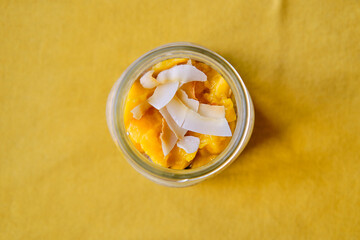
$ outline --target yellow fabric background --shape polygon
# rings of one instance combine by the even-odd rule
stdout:
[[[274,0],[266,1],[142,1],[138,0],[120,1],[2,1],[0,6],[0,239],[8,240],[13,239],[360,239],[360,160],[359,156],[360,112],[360,1],[354,0],[343,1],[333,0],[297,1]],[[133,170],[120,155],[108,132],[105,119],[105,103],[111,87],[128,65],[148,50],[172,41],[190,41],[206,46],[227,58],[241,74],[252,96],[256,110],[256,119],[254,133],[249,145],[237,161],[217,177],[193,187],[182,189],[167,188],[151,182]]]

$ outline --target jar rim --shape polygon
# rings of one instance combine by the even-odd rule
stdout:
[[[251,97],[243,81],[240,76],[232,65],[220,55],[206,48],[196,44],[188,42],[175,42],[160,46],[146,53],[133,62],[123,73],[113,87],[109,95],[106,112],[107,116],[107,121],[110,132],[115,142],[122,152],[129,163],[138,171],[152,180],[157,179],[161,179],[165,181],[173,181],[177,182],[201,180],[218,173],[233,162],[239,155],[245,147],[249,139],[252,132],[254,120],[254,112]],[[221,74],[229,84],[236,99],[237,113],[236,127],[232,138],[225,150],[221,153],[210,163],[199,168],[179,170],[166,168],[150,161],[135,148],[126,133],[123,121],[122,114],[124,110],[124,105],[127,93],[121,94],[124,89],[128,91],[133,83],[139,76],[156,62],[167,59],[192,55],[191,59],[198,58],[206,64],[208,64]],[[239,114],[242,115],[240,119]]]

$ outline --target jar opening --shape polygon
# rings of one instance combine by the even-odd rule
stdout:
[[[107,107],[107,118],[110,131],[114,140],[123,153],[125,157],[134,168],[143,173],[149,178],[153,177],[175,181],[180,181],[202,179],[217,173],[234,161],[243,149],[248,141],[252,130],[254,117],[251,99],[240,76],[232,66],[223,58],[219,55],[203,47],[189,43],[172,43],[155,49],[142,56],[132,64],[122,75],[114,86],[109,96]],[[197,168],[180,170],[166,168],[156,164],[149,160],[136,149],[127,135],[123,120],[124,107],[127,93],[134,82],[147,70],[156,63],[171,58],[190,58],[205,63],[222,75],[229,85],[235,99],[235,104],[237,116],[236,127],[232,137],[226,148],[211,162],[203,166]]]

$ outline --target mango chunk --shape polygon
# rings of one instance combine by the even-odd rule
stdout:
[[[192,163],[192,168],[197,168],[207,164],[215,159],[217,155],[210,154],[210,153],[206,151],[208,150],[203,149],[199,150],[197,155],[194,159]]]
[[[134,141],[134,142],[139,143],[141,139],[144,134],[151,129],[155,129],[159,134],[160,136],[161,128],[161,121],[162,117],[160,113],[155,109],[151,108],[144,114],[142,118],[138,120],[134,119],[130,122],[128,127],[127,130],[128,131],[130,136]]]
[[[196,152],[189,154],[185,151],[182,149],[176,146],[175,146],[173,150],[170,152],[168,160],[168,166],[173,169],[184,169],[188,166],[189,166],[191,162],[195,157],[197,152]]]
[[[196,95],[195,88],[196,82],[190,82],[185,84],[180,88],[183,90],[184,90],[189,98],[196,99]]]
[[[153,94],[154,89],[146,89],[142,87],[139,81],[135,81],[130,90],[128,94],[125,106],[124,119],[125,127],[127,128],[130,122],[133,118],[133,116],[131,112],[131,110],[141,103],[143,103],[147,98]]]
[[[167,160],[169,156],[170,155],[164,156],[161,143],[159,136],[160,132],[155,129],[150,129],[141,139],[140,144],[145,153],[146,153],[153,162],[161,165],[168,168],[168,164]]]
[[[186,135],[197,137],[200,139],[199,149],[201,149],[205,147],[208,143],[208,139],[204,136],[208,136],[206,135],[205,135],[198,133],[189,131]]]
[[[208,93],[209,91],[209,89],[207,89],[204,82],[195,82],[195,99],[199,100],[200,103],[210,103],[207,100],[204,96],[204,94]]]
[[[216,83],[210,91],[211,92],[213,91],[217,98],[226,98],[230,97],[231,93],[230,88],[228,84],[223,77],[219,74],[217,74],[211,79]]]
[[[167,164],[166,161],[167,157],[164,156],[161,146],[160,138],[159,138],[161,131],[161,123],[162,117],[160,113],[155,109],[151,107],[145,114],[142,118],[138,120],[134,119],[129,123],[127,130],[133,143],[134,143],[136,148],[140,148],[142,152],[146,153],[151,159],[151,160],[164,166]]]
[[[199,149],[206,149],[209,153],[214,154],[218,154],[222,152],[225,149],[229,142],[231,138],[232,137],[223,137],[210,135],[195,133],[196,132],[192,132],[188,134],[199,138],[200,138],[200,142]]]
[[[197,61],[192,61],[193,66],[194,66],[198,69],[205,73],[208,77],[208,78],[212,76],[212,74],[216,73],[216,71],[214,70],[208,65],[204,63]]]
[[[233,103],[231,99],[229,98],[225,98],[221,100],[221,105],[224,105],[225,109],[225,118],[226,118],[228,122],[232,122],[236,120],[236,115]]]
[[[228,84],[225,80],[220,74],[216,73],[211,78],[210,77],[206,83],[205,81],[205,87],[209,89],[209,91],[207,99],[208,101],[215,104],[219,104],[221,100],[221,99],[229,97],[231,93],[230,88]]]
[[[225,149],[229,142],[231,138],[232,137],[221,137],[217,136],[207,135],[206,138],[209,138],[207,146],[206,144],[206,149],[209,153],[214,154],[219,154]]]
[[[170,68],[176,65],[181,64],[185,64],[190,59],[184,58],[174,58],[172,59],[168,59],[163,61],[156,64],[152,67],[152,70],[154,70],[153,76],[157,76],[160,72]]]
[[[144,151],[141,146],[140,143],[135,142],[133,138],[131,136],[130,138],[131,142],[133,143],[135,147],[140,153],[144,153]]]

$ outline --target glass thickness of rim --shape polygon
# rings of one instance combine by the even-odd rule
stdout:
[[[109,95],[106,108],[106,113],[107,123],[112,137],[117,146],[119,147],[123,157],[140,173],[149,179],[159,184],[172,187],[183,187],[193,185],[219,173],[232,163],[240,154],[248,142],[252,132],[254,121],[254,110],[251,98],[240,76],[232,66],[222,57],[216,53],[206,48],[192,43],[184,42],[176,42],[161,46],[148,52],[139,58],[128,67],[114,85]],[[124,115],[125,103],[128,92],[135,80],[154,65],[159,62],[171,58],[187,58],[200,61],[210,66],[224,77],[231,89],[235,99],[235,109],[237,114],[236,127],[231,140],[223,152],[218,155],[216,159],[206,165],[198,168],[181,170],[169,169],[152,162],[137,150],[130,140],[124,125]]]

